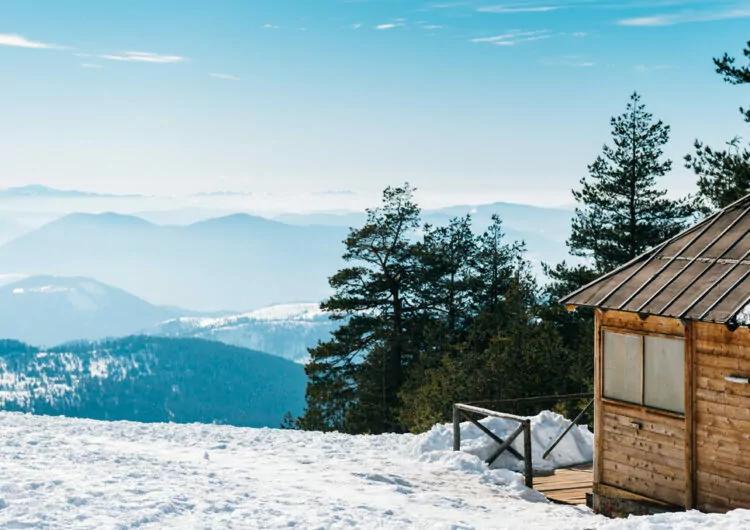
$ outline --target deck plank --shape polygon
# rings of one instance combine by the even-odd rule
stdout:
[[[593,476],[593,465],[584,465],[571,468],[556,470],[553,474],[542,476],[534,477],[534,489],[542,493],[548,498],[554,502],[577,505],[586,503],[586,494],[592,492]]]

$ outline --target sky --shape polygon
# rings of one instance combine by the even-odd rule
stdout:
[[[750,89],[726,85],[714,71],[712,59],[726,52],[739,57],[750,36],[750,1],[632,0],[212,0],[109,1],[81,0],[1,0],[0,5],[0,187],[36,184],[111,193],[184,194],[222,190],[269,193],[342,191],[371,192],[408,181],[423,192],[461,202],[509,201],[543,205],[570,204],[573,189],[609,138],[609,118],[624,111],[629,95],[636,89],[651,112],[673,128],[667,152],[676,167],[663,183],[674,196],[693,191],[695,178],[681,163],[696,137],[718,146],[737,135],[750,136],[737,107],[750,104]]]

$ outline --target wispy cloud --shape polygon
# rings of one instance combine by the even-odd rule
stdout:
[[[674,65],[668,65],[655,65],[651,66],[643,65],[637,65],[634,69],[639,72],[646,72],[663,70],[672,69]]]
[[[547,66],[558,66],[578,68],[589,68],[594,67],[597,63],[579,56],[571,55],[570,56],[566,56],[555,58],[541,59],[540,64]]]
[[[554,11],[565,8],[566,6],[559,5],[537,5],[525,3],[523,4],[509,4],[489,6],[481,7],[477,9],[478,12],[487,13],[523,13],[546,12]]]
[[[524,31],[514,30],[501,35],[490,37],[472,39],[471,42],[480,43],[487,43],[500,46],[512,46],[519,43],[547,39],[552,36],[548,30],[534,31]]]
[[[352,24],[351,27],[353,29],[359,29],[363,26],[362,25],[361,23],[355,23],[357,24]]]
[[[265,29],[280,29],[280,26],[278,25],[268,23],[262,26]]]
[[[618,21],[618,24],[622,26],[643,27],[655,27],[668,26],[685,23],[706,22],[750,17],[750,9],[731,9],[733,10],[711,11],[685,11],[678,13],[629,18]]]
[[[53,44],[30,40],[20,35],[14,34],[0,34],[0,45],[32,49],[66,49],[66,47]]]
[[[241,79],[235,76],[227,74],[215,73],[210,73],[209,76],[219,79],[225,80],[236,81],[240,81]]]
[[[157,63],[165,64],[170,63],[178,63],[187,61],[187,58],[175,55],[168,55],[146,52],[127,51],[120,54],[105,54],[100,56],[101,58],[109,60]]]
[[[82,63],[79,65],[83,68],[96,69],[102,68],[102,66],[97,64],[89,63]]]
[[[424,25],[420,27],[425,30],[434,30],[441,29],[444,27],[440,25]]]
[[[405,25],[402,23],[387,23],[385,24],[381,24],[376,26],[375,29],[380,30],[386,30],[402,27]]]
[[[464,6],[466,5],[466,2],[438,2],[434,3],[427,4],[426,8],[431,9],[451,9]]]

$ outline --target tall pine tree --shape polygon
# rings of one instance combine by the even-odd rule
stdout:
[[[661,121],[655,121],[642,103],[639,94],[633,93],[624,114],[611,119],[613,146],[605,145],[602,153],[589,167],[589,176],[581,180],[581,189],[573,192],[578,205],[575,211],[571,236],[568,243],[572,254],[592,259],[597,273],[607,272],[626,262],[681,230],[693,211],[686,200],[673,200],[666,197],[666,190],[657,187],[658,180],[671,170],[671,161],[663,158],[663,148],[668,142],[670,128]]]
[[[413,188],[406,186],[384,190],[382,207],[368,210],[366,224],[361,228],[351,230],[345,242],[346,250],[343,256],[348,265],[328,280],[335,293],[321,305],[322,309],[343,323],[330,340],[310,350],[311,361],[306,368],[309,379],[307,391],[307,411],[300,421],[301,428],[375,433],[399,430],[396,414],[400,405],[398,394],[404,381],[406,366],[415,354],[418,332],[415,325],[417,313],[414,307],[415,292],[419,289],[414,283],[414,247],[412,240],[419,223],[419,209],[413,200]]]

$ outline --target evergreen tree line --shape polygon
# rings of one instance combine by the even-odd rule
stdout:
[[[697,175],[697,194],[674,199],[659,182],[673,167],[662,151],[669,140],[670,127],[649,113],[637,93],[632,94],[623,114],[611,119],[612,138],[593,163],[573,194],[576,204],[568,246],[578,264],[544,265],[546,280],[542,286],[532,274],[523,243],[507,241],[497,216],[486,230],[476,233],[470,216],[453,219],[444,227],[422,224],[419,207],[414,200],[414,189],[407,185],[385,189],[381,206],[367,211],[365,226],[351,229],[345,243],[345,266],[329,279],[334,293],[321,307],[341,325],[328,340],[310,349],[306,412],[298,419],[286,418],[285,427],[358,433],[421,431],[438,422],[450,421],[453,402],[487,401],[591,391],[593,384],[593,321],[591,311],[568,312],[558,304],[559,298],[621,265],[682,230],[698,216],[728,205],[750,192],[750,152],[737,137],[723,149],[712,148],[697,140],[694,151],[683,162]],[[714,61],[718,73],[730,84],[750,84],[750,66],[737,66],[734,58],[727,55]],[[750,122],[750,110],[740,109],[745,121]],[[743,54],[750,60],[750,41]]]

